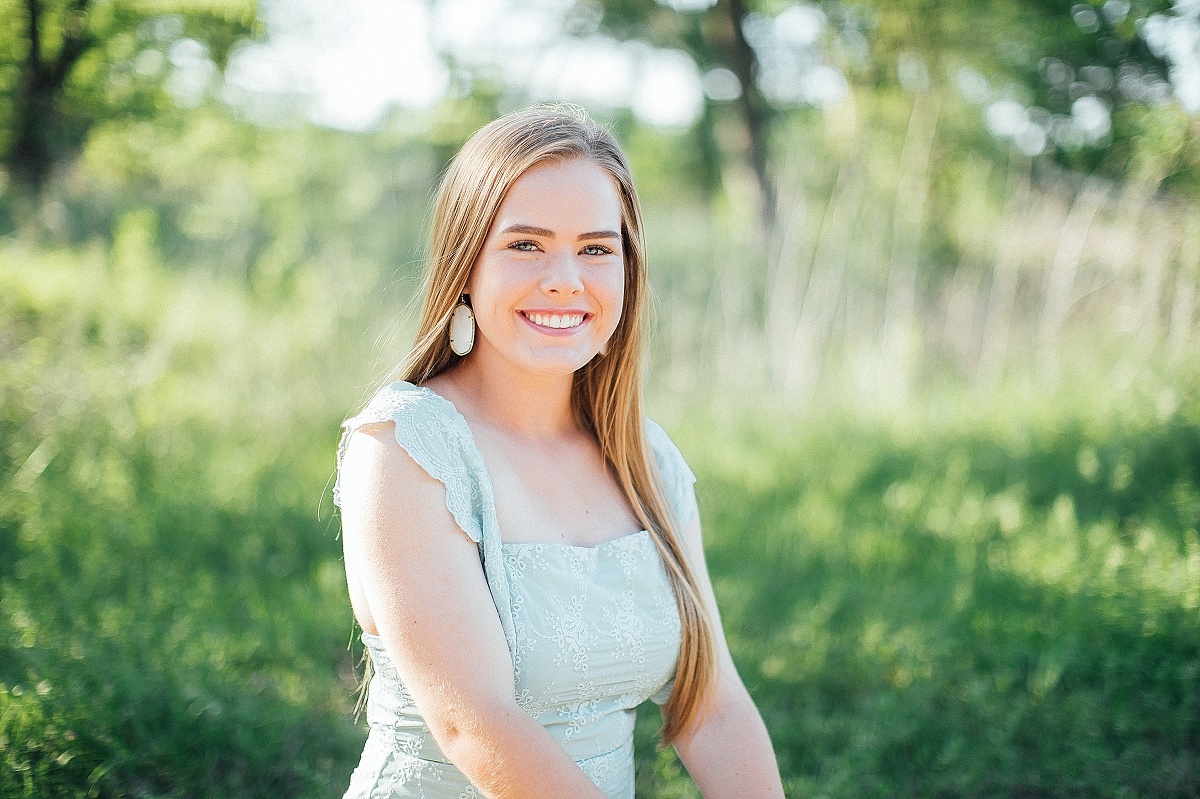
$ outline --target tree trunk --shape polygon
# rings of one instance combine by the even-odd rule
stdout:
[[[774,186],[769,171],[768,135],[769,109],[758,88],[756,79],[758,69],[757,58],[751,46],[745,37],[742,25],[748,13],[743,0],[719,0],[718,6],[724,10],[731,29],[731,35],[728,44],[730,67],[742,85],[742,92],[738,102],[738,108],[747,132],[749,144],[749,155],[760,193],[760,212],[765,232],[773,230],[776,214],[776,202]]]
[[[93,40],[86,31],[86,11],[90,0],[73,0],[65,16],[60,48],[56,56],[51,59],[43,52],[43,8],[41,0],[26,0],[28,50],[13,96],[13,138],[3,158],[15,183],[40,195],[56,162],[73,150],[72,144],[62,129],[65,120],[58,106],[69,74],[82,55],[92,46]]]

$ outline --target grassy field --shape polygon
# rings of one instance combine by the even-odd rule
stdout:
[[[1194,386],[1154,386],[1132,387],[1121,397],[1061,396],[1048,403],[945,407],[921,418],[872,424],[837,416],[766,426],[758,422],[719,438],[700,428],[683,429],[680,437],[700,476],[701,502],[708,524],[709,557],[733,650],[773,734],[790,796],[1186,797],[1200,795],[1200,538],[1200,406]],[[643,774],[648,795],[689,795],[647,769]],[[670,757],[663,754],[656,774],[674,774]]]
[[[936,392],[907,410],[872,415],[825,405],[799,413],[748,407],[728,418],[659,391],[654,400],[698,475],[711,567],[734,655],[772,733],[790,797],[1200,797],[1200,371],[1180,367],[1056,391]],[[338,422],[364,393],[334,345],[346,336],[319,283],[299,284],[282,312],[225,283],[168,273],[107,252],[41,253],[9,247],[0,260],[0,797],[336,797],[343,790],[366,732],[353,722],[355,656],[334,518],[326,497]],[[696,796],[671,752],[654,750],[655,710],[638,722],[639,797]]]

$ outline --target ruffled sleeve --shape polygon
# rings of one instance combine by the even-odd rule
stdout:
[[[393,422],[396,440],[418,465],[445,486],[445,504],[457,524],[470,539],[479,545],[480,557],[492,596],[511,647],[515,641],[514,626],[509,607],[509,587],[504,567],[492,488],[485,464],[465,420],[451,402],[429,389],[404,382],[395,382],[381,389],[361,412],[343,423],[343,433],[338,449],[338,476],[334,489],[334,503],[341,506],[341,464],[349,438],[360,427],[371,423]]]
[[[483,541],[483,521],[481,511],[485,498],[486,472],[461,418],[451,404],[433,392],[404,382],[398,382],[381,389],[361,413],[343,422],[344,433],[338,451],[338,472],[350,434],[364,425],[389,421],[394,423],[396,440],[421,468],[446,487],[446,505],[458,525],[474,542]],[[334,502],[340,506],[340,475],[334,490]]]
[[[694,489],[696,478],[678,449],[661,426],[651,420],[645,419],[645,430],[648,443],[654,455],[664,487],[681,528],[686,528],[694,519],[696,512]]]

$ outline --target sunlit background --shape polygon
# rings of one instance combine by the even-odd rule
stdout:
[[[502,113],[539,100],[577,102],[616,133],[629,154],[646,212],[654,302],[646,398],[697,471],[711,570],[737,664],[771,731],[790,797],[1197,797],[1200,782],[1200,0],[859,0],[578,0],[276,0],[0,0],[0,797],[339,797],[366,735],[353,713],[360,670],[329,489],[338,428],[404,354],[415,317],[429,201],[446,162],[474,130]],[[644,708],[636,734],[639,797],[697,796],[671,750],[655,750],[656,709]]]

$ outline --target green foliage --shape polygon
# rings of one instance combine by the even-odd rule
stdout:
[[[164,114],[153,121],[109,121],[95,126],[77,164],[74,181],[46,195],[46,226],[58,241],[82,247],[99,240],[110,246],[129,219],[139,218],[152,229],[157,262],[173,269],[240,279],[263,301],[278,301],[304,291],[305,273],[319,268],[339,272],[339,292],[376,292],[398,272],[411,278],[416,270],[431,185],[437,172],[431,144],[404,129],[386,129],[366,137],[303,126],[275,129],[261,128],[236,118],[229,110],[209,105],[189,112]]]
[[[803,109],[777,118],[772,134],[787,234],[764,246],[739,192],[709,193],[723,177],[739,181],[737,117],[730,106],[711,107],[710,129],[649,131],[622,114],[612,124],[630,151],[646,210],[659,320],[651,394],[699,475],[712,570],[734,654],[773,734],[792,796],[1195,796],[1200,790],[1200,645],[1193,621],[1200,597],[1200,406],[1188,348],[1194,343],[1193,262],[1111,254],[1118,240],[1140,254],[1170,228],[1186,237],[1194,212],[1163,215],[1148,205],[1101,213],[1072,297],[1071,325],[1051,350],[1071,365],[1051,378],[1079,380],[1075,391],[1013,390],[1018,382],[929,389],[948,375],[976,373],[979,356],[954,338],[990,311],[1001,248],[1021,243],[1002,377],[1029,374],[1036,349],[1020,335],[1048,317],[1044,275],[1060,260],[1063,217],[1078,193],[1028,184],[1028,163],[1004,164],[971,107],[932,93],[917,100],[884,77],[835,110]],[[144,115],[104,117],[91,127],[72,178],[53,186],[38,211],[59,248],[0,240],[0,796],[339,796],[365,732],[351,723],[354,684],[350,618],[334,521],[323,512],[338,425],[400,348],[371,343],[410,309],[431,187],[446,157],[500,106],[502,88],[481,83],[425,116],[400,114],[375,133],[357,136],[303,127],[261,129],[212,104],[181,112],[148,82]],[[1115,121],[1134,177],[1148,185],[1196,167],[1194,121],[1170,107],[1123,109]],[[771,373],[805,365],[795,353],[816,358],[819,387],[872,383],[899,396],[897,415],[871,415],[869,403],[802,414],[798,391],[769,394]],[[639,796],[696,797],[672,749],[655,751],[656,711],[649,707],[637,726]],[[911,274],[915,297],[877,374],[865,358],[892,293]],[[1122,388],[1113,364],[1156,363],[1183,352],[1167,375]],[[1145,303],[1144,336],[1116,329],[1131,298]],[[782,319],[779,352],[762,355],[769,321]],[[157,43],[127,36],[113,64]],[[961,373],[935,347],[968,350]],[[941,291],[969,298],[941,317]],[[773,395],[791,407],[767,414]]]
[[[1131,106],[1123,109],[1116,119],[1116,127],[1126,134],[1118,151],[1127,159],[1129,178],[1149,187],[1163,186],[1177,196],[1192,197],[1200,186],[1200,122],[1175,104],[1156,107]]]
[[[711,567],[734,657],[772,732],[790,795],[844,797],[1013,796],[1194,796],[1200,788],[1200,639],[1194,620],[1200,597],[1200,412],[1193,379],[1173,388],[1154,380],[1118,395],[1067,394],[1051,402],[931,402],[931,415],[883,424],[826,412],[804,420],[738,421],[724,438],[704,423],[686,424],[679,439],[697,473]],[[659,754],[655,770],[643,770],[644,786],[680,796],[668,757]]]
[[[335,530],[316,513],[330,470],[337,417],[308,403],[328,401],[318,383],[305,383],[299,360],[316,369],[322,359],[291,336],[281,352],[277,324],[220,282],[181,281],[156,267],[147,229],[130,219],[110,254],[29,253],[7,245],[1,274],[0,334],[5,355],[0,361],[0,593],[0,794],[7,796],[333,796],[341,790],[362,738],[350,725],[352,663],[345,646],[351,627]],[[270,374],[277,359],[292,377],[285,385]]]
[[[731,164],[753,155],[759,139],[784,138],[780,131],[814,110],[800,103],[763,99],[750,76],[770,69],[770,50],[792,51],[795,62],[783,82],[800,82],[807,62],[835,64],[869,106],[884,103],[902,84],[905,64],[920,71],[924,86],[906,85],[909,92],[931,92],[950,112],[941,118],[942,138],[956,150],[982,151],[992,159],[1010,149],[1008,141],[980,135],[982,109],[963,100],[955,86],[963,68],[979,72],[990,86],[990,99],[1010,98],[1034,109],[1034,116],[1052,128],[1071,119],[1073,102],[1084,96],[1098,98],[1117,114],[1110,132],[1088,141],[1050,138],[1042,160],[1078,172],[1161,183],[1185,197],[1200,175],[1190,143],[1197,139],[1195,122],[1171,97],[1166,82],[1168,65],[1140,35],[1150,16],[1175,13],[1169,0],[1151,0],[1129,4],[1059,0],[976,0],[954,3],[913,0],[852,3],[801,3],[764,0],[718,4],[680,13],[652,0],[578,2],[566,28],[591,20],[610,36],[686,51],[702,71],[721,65],[733,70],[750,94],[750,103],[706,99],[693,144],[702,161],[691,173],[703,187],[717,189],[715,163]],[[771,20],[799,5],[816,6],[825,20],[823,37],[806,50],[771,33]],[[739,48],[733,28],[757,29],[753,48]],[[718,118],[739,129],[735,136],[714,135]],[[785,153],[774,146],[769,158],[776,170]]]
[[[734,657],[770,728],[791,795],[862,796],[1194,796],[1200,783],[1200,639],[1193,620],[1200,600],[1200,412],[1194,378],[1147,379],[1124,391],[1083,384],[1073,393],[988,400],[938,393],[907,415],[879,418],[829,410],[802,416],[741,413],[738,423],[715,421],[659,391],[656,401],[687,417],[675,434],[697,473],[711,568]],[[162,266],[152,213],[122,216],[111,246],[52,252],[4,244],[0,286],[0,792],[7,796],[336,796],[343,790],[363,737],[351,722],[353,660],[344,647],[352,629],[333,523],[315,513],[330,476],[338,419],[354,405],[346,359],[329,344],[346,336],[326,307],[333,288],[313,270],[296,274],[297,290],[281,301],[257,297],[238,281],[182,275]],[[654,749],[655,710],[637,726],[639,796],[696,796],[673,751]]]
[[[9,33],[0,47],[0,158],[14,181],[40,193],[55,166],[76,156],[93,124],[107,120],[144,119],[174,110],[175,98],[167,87],[184,73],[193,96],[185,101],[194,104],[203,99],[213,76],[204,72],[223,68],[235,43],[256,34],[255,3],[242,0],[182,0],[178,2],[145,2],[138,0],[94,3],[89,0],[35,0],[24,3],[9,0],[0,3],[0,29]],[[198,52],[183,60],[174,48],[185,42]]]

